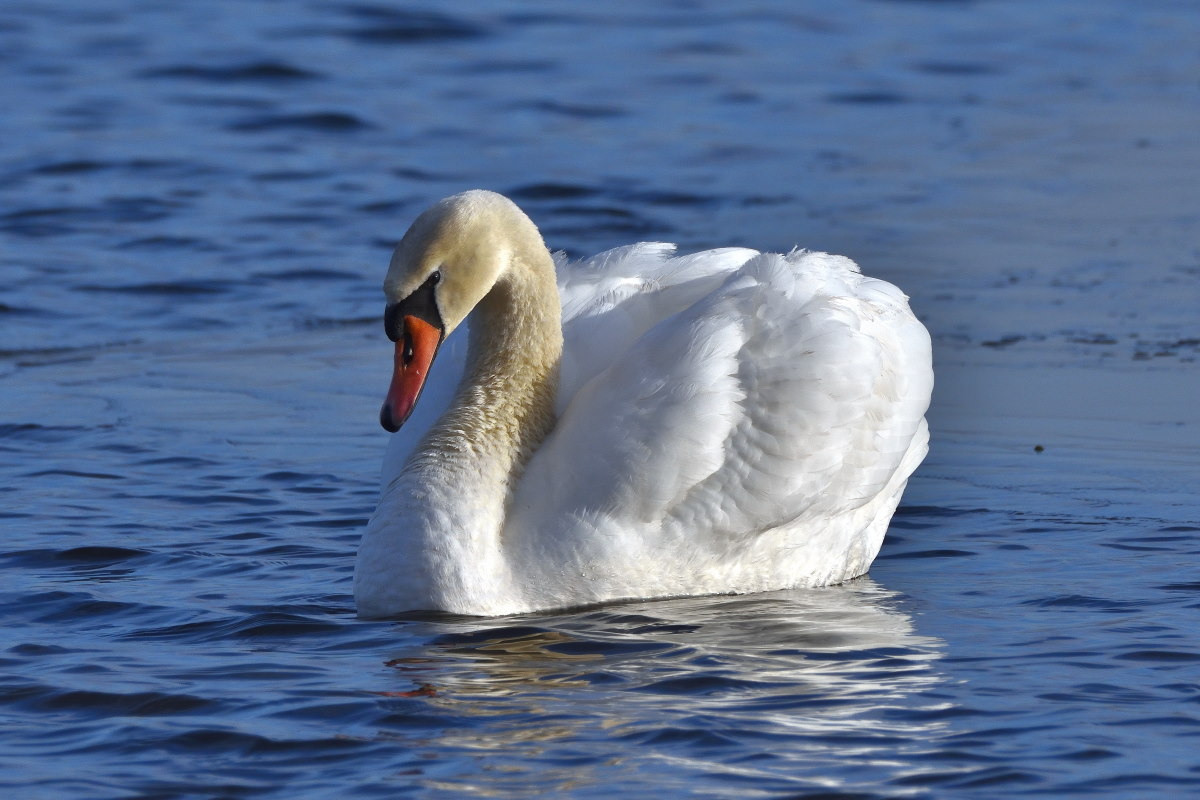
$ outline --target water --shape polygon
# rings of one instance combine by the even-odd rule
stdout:
[[[0,9],[0,514],[4,533],[0,562],[0,791],[30,798],[366,797],[1178,797],[1200,791],[1199,482],[1199,143],[1200,14],[1191,0],[1013,0],[1009,2],[498,3],[401,4],[14,0]],[[385,435],[374,421],[391,365],[379,287],[391,245],[425,203],[473,185],[509,192],[528,209],[554,246],[578,255],[644,238],[677,241],[684,250],[730,244],[839,251],[905,288],[934,335],[938,375],[931,456],[914,478],[871,577],[827,590],[642,603],[497,620],[426,616],[391,622],[355,621],[349,587],[357,539],[373,506]]]

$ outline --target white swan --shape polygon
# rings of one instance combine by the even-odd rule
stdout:
[[[420,215],[396,248],[385,282],[387,332],[396,343],[395,372],[380,419],[386,429],[407,425],[389,449],[381,498],[359,549],[353,589],[360,617],[379,617],[422,608],[475,615],[498,615],[632,598],[747,592],[842,582],[868,571],[907,481],[928,450],[925,420],[933,382],[929,336],[897,287],[862,275],[846,257],[799,251],[783,256],[734,247],[672,258],[672,245],[642,243],[610,251],[573,265],[554,262],[534,224],[514,203],[494,192],[472,191],[445,199]],[[445,340],[471,314],[467,347]]]

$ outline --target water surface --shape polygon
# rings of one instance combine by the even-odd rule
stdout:
[[[97,0],[85,6],[21,1],[0,9],[0,290],[0,593],[0,789],[20,797],[811,797],[1181,797],[1200,790],[1198,418],[1200,166],[1200,13],[1185,0],[1017,0],[1010,2],[609,3],[589,9],[537,2],[403,4]],[[385,435],[374,420],[390,366],[379,287],[392,244],[427,202],[476,185],[509,193],[533,215],[553,247],[579,255],[641,239],[676,241],[684,251],[725,244],[838,251],[903,287],[934,336],[938,372],[931,457],[914,477],[871,577],[825,590],[651,602],[493,620],[430,616],[359,623],[349,594],[355,546],[373,506]]]

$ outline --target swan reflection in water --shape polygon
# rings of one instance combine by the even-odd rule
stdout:
[[[937,697],[942,641],[917,634],[900,596],[866,577],[837,587],[758,594],[636,602],[562,614],[488,619],[415,616],[401,623],[406,634],[427,640],[425,648],[394,653],[395,690],[386,692],[382,737],[400,736],[408,747],[437,744],[439,753],[455,752],[456,768],[441,763],[435,783],[441,790],[480,791],[481,781],[503,794],[502,785],[516,791],[535,776],[543,791],[560,792],[653,774],[660,781],[663,771],[720,781],[753,780],[756,787],[796,788],[796,781],[823,781],[843,788],[869,776],[872,782],[925,771],[902,754],[920,755],[947,727],[945,701]]]

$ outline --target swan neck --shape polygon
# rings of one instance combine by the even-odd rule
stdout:
[[[505,497],[522,469],[555,422],[554,406],[562,348],[561,312],[552,259],[543,247],[541,253],[517,254],[490,291],[471,313],[466,372],[452,406],[431,431],[430,444],[444,455],[460,451],[472,459],[471,473],[505,482]],[[492,466],[490,470],[481,469],[480,459]]]

